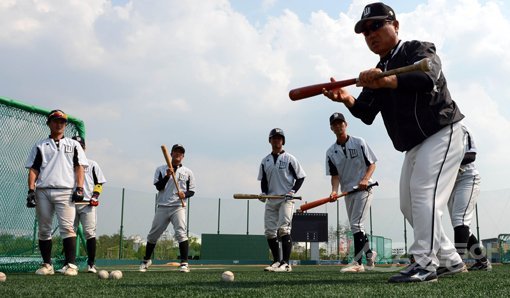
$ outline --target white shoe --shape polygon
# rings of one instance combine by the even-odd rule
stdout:
[[[289,264],[283,263],[281,265],[273,270],[273,272],[290,272],[292,271],[292,267]]]
[[[275,263],[274,261],[271,265],[264,268],[264,271],[268,271],[272,272],[277,268],[280,266],[280,262],[276,261]]]
[[[69,263],[63,267],[67,267],[64,272],[64,275],[69,276],[74,276],[78,275],[78,268],[75,264]]]
[[[139,271],[142,272],[146,272],[149,267],[151,266],[152,262],[150,259],[149,260],[145,260],[140,264]]]
[[[367,263],[365,269],[368,271],[374,270],[376,261],[377,253],[374,251],[372,251],[372,254],[370,258],[367,258]]]
[[[179,267],[179,272],[188,273],[190,272],[190,270],[188,266],[188,263],[181,263]]]
[[[97,273],[97,269],[95,265],[88,265],[87,268],[87,272],[90,273],[95,273],[93,274]]]
[[[346,273],[355,273],[364,272],[365,270],[363,264],[358,264],[358,262],[354,261],[346,267],[340,270],[342,271],[339,272]]]
[[[54,269],[52,265],[51,264],[43,263],[39,269],[37,269],[35,273],[38,275],[53,275],[54,273]]]
[[[59,273],[64,274],[65,270],[67,267],[65,266],[61,268],[56,270],[55,271]]]

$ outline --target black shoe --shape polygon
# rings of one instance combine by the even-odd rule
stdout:
[[[461,263],[447,267],[441,267],[437,268],[437,275],[438,277],[456,274],[457,273],[468,272],[466,265],[462,262]]]
[[[389,278],[388,283],[398,283],[421,282],[437,282],[437,277],[436,272],[432,271],[425,270],[415,263],[410,265],[405,269],[400,272],[400,274],[395,275]]]
[[[469,268],[468,271],[490,271],[492,270],[492,266],[490,262],[488,260],[484,262],[480,261],[478,261]]]

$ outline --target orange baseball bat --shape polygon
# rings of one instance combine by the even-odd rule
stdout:
[[[350,194],[355,193],[360,191],[362,190],[358,188],[347,192],[343,192],[340,194],[332,197],[328,197],[316,200],[309,203],[305,203],[299,207],[298,212],[303,212],[308,210],[330,202],[334,202],[340,198]],[[375,186],[379,186],[378,182],[374,182],[374,183],[367,186],[367,190]]]
[[[294,89],[289,92],[289,96],[292,101],[295,101],[314,96],[318,95],[323,93],[323,89],[330,90],[348,86],[356,84],[358,82],[358,78],[349,79],[340,81],[325,83],[306,86]],[[406,66],[394,69],[380,73],[378,77],[380,78],[392,75],[415,71],[421,71],[425,72],[430,70],[432,67],[430,59],[425,58],[411,65]]]
[[[172,165],[171,158],[165,145],[162,145],[161,148],[166,161],[167,165],[172,172],[172,175],[171,175],[174,182],[176,188],[179,193],[180,191],[180,190],[176,179],[174,174],[174,170]],[[180,197],[182,207],[186,207],[186,204],[185,204],[183,199],[181,198]]]

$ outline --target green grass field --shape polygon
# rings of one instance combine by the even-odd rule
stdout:
[[[191,273],[186,274],[177,272],[175,267],[163,266],[152,266],[147,273],[139,273],[136,266],[101,268],[108,270],[118,269],[123,271],[124,277],[119,280],[99,280],[95,274],[81,273],[75,277],[68,277],[58,274],[51,276],[37,276],[32,273],[16,273],[8,274],[6,282],[0,283],[0,297],[66,297],[81,296],[94,297],[103,296],[116,297],[120,296],[139,297],[170,297],[174,296],[187,297],[222,297],[226,296],[291,297],[371,296],[468,297],[510,297],[510,265],[495,265],[493,272],[472,272],[441,278],[437,283],[419,284],[388,284],[387,279],[395,272],[387,272],[399,268],[382,268],[376,272],[357,274],[340,274],[340,266],[294,266],[292,273],[275,273],[263,272],[263,266],[253,266],[231,265],[225,266],[197,265],[191,267]],[[220,281],[222,271],[230,270],[235,273],[235,281],[228,283]]]

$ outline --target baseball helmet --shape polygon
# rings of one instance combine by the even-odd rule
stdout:
[[[48,114],[47,118],[47,122],[46,122],[48,125],[50,121],[54,119],[64,119],[66,123],[68,119],[68,116],[61,110],[53,110]]]
[[[280,135],[283,139],[283,145],[285,145],[285,135],[282,129],[279,128],[275,128],[271,130],[269,134],[269,141],[270,141],[272,137],[276,135]]]
[[[73,136],[72,139],[77,141],[81,144],[82,148],[85,148],[85,139],[84,139],[80,136]]]

